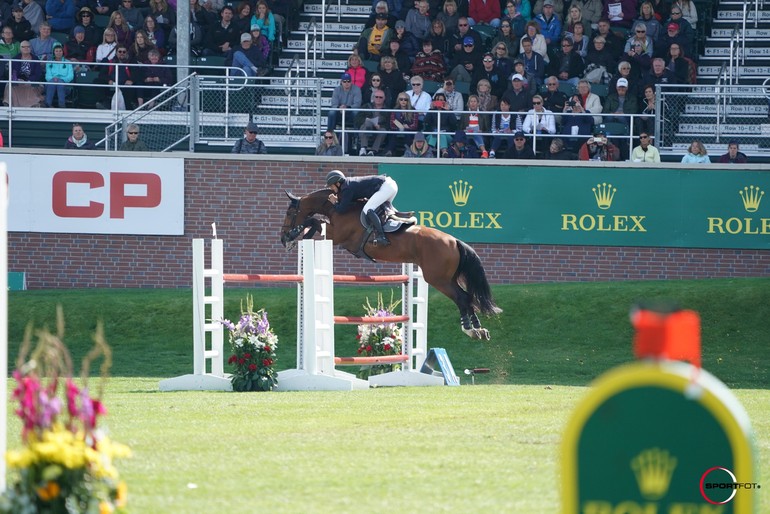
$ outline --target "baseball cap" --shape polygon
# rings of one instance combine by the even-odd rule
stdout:
[[[598,128],[594,130],[594,136],[606,136],[606,132],[602,129]]]
[[[388,15],[385,13],[377,13],[376,15],[376,19],[382,19],[386,20],[388,19]]]
[[[672,23],[674,22],[667,24],[667,29],[670,30],[677,30],[679,29],[679,25],[676,23]]]
[[[543,2],[543,6],[552,6],[554,5],[552,0],[546,0]]]
[[[397,20],[395,24],[395,28],[405,28],[405,22],[402,20]]]
[[[261,33],[261,29],[260,25],[256,24],[252,24],[250,28],[251,31],[260,31]]]
[[[247,125],[246,130],[250,132],[257,132],[258,130],[257,124],[253,122],[249,122]]]
[[[348,73],[343,73],[341,76],[341,80],[351,80],[351,75]]]
[[[512,82],[514,80],[518,80],[523,81],[524,79],[524,78],[521,74],[517,73],[511,77]]]
[[[243,33],[240,37],[240,41],[242,42],[251,41],[252,38],[250,34],[248,33]]]
[[[525,134],[521,131],[516,131],[513,136],[515,140],[515,138],[521,138],[525,137]]]
[[[426,141],[426,139],[422,131],[417,131],[414,137],[414,141]]]
[[[466,36],[465,38],[464,36],[463,43],[465,45],[475,45],[475,40],[470,36]]]
[[[628,87],[628,80],[624,78],[619,78],[616,85],[619,86]]]
[[[84,33],[85,33],[85,29],[81,26],[79,25],[74,28],[73,34]]]

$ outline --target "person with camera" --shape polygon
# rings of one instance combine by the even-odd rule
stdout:
[[[448,147],[450,138],[449,134],[455,133],[459,127],[459,122],[454,114],[450,109],[444,93],[440,92],[436,92],[433,97],[430,109],[426,115],[424,121],[424,132],[428,133],[427,140],[429,145],[436,148],[437,153]]]
[[[618,161],[620,158],[620,153],[618,148],[608,140],[605,133],[601,131],[596,131],[593,137],[590,137],[581,147],[578,154],[579,160],[586,161]]]
[[[592,134],[593,126],[593,117],[588,115],[580,102],[578,97],[575,95],[565,102],[563,110],[565,114],[562,118],[562,126],[561,133],[566,136],[565,141],[567,147],[573,151],[577,151],[579,147],[579,138],[574,136],[583,136]]]

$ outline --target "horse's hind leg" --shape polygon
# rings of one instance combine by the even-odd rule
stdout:
[[[473,305],[473,300],[472,296],[459,286],[456,282],[453,286],[454,296],[454,300],[460,312],[461,330],[473,339],[478,339],[489,340],[490,336],[488,331],[482,327],[480,321],[475,312]]]

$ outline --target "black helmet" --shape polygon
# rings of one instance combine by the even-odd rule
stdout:
[[[326,179],[326,185],[331,186],[345,179],[344,175],[341,171],[337,170],[332,170],[327,174]]]

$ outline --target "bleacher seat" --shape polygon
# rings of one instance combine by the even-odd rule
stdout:
[[[602,100],[608,96],[609,92],[609,86],[606,84],[595,84],[591,83],[591,92],[599,96]]]

